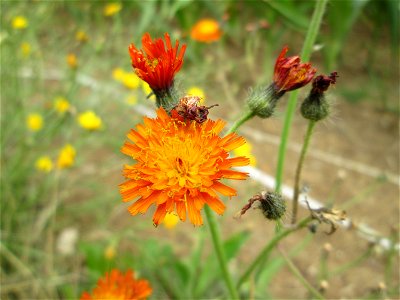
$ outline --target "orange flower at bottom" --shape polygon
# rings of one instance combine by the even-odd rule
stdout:
[[[183,121],[170,117],[163,108],[158,108],[156,119],[144,118],[144,124],[137,125],[137,130],[131,130],[126,137],[134,143],[127,141],[122,148],[122,152],[136,160],[135,165],[125,165],[123,174],[128,180],[120,185],[120,190],[122,197],[125,202],[141,197],[127,209],[133,215],[146,212],[151,205],[155,204],[157,208],[153,217],[153,221],[155,226],[161,223],[167,213],[176,212],[181,220],[185,221],[187,211],[190,221],[195,225],[201,225],[203,221],[200,212],[205,203],[218,214],[223,214],[225,207],[217,193],[227,196],[236,196],[236,190],[220,182],[219,179],[246,179],[248,174],[230,169],[233,167],[249,165],[249,159],[244,157],[228,158],[228,152],[245,144],[245,140],[234,133],[229,134],[222,138],[218,135],[223,129],[225,122],[221,120],[214,121],[208,120],[200,124],[194,121]]]
[[[133,299],[137,300],[144,299],[152,293],[152,290],[147,280],[135,280],[133,271],[129,270],[124,274],[118,270],[114,269],[110,273],[106,273],[105,277],[99,279],[97,285],[93,290],[91,294],[87,292],[82,293],[81,300],[102,299],[107,299],[120,300]]]

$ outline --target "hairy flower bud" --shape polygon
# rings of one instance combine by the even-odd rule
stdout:
[[[257,116],[261,118],[268,118],[273,115],[276,104],[278,100],[284,93],[283,91],[277,92],[273,84],[268,87],[261,87],[250,90],[248,98],[247,103],[251,111]]]
[[[330,107],[329,103],[325,100],[325,93],[331,84],[336,84],[336,78],[338,77],[337,72],[333,72],[328,76],[324,75],[320,75],[315,78],[312,83],[312,88],[309,94],[302,104],[301,107],[301,113],[304,118],[314,121],[318,121],[323,119],[327,117],[329,113]]]
[[[265,217],[270,220],[277,220],[281,218],[285,214],[286,210],[286,204],[281,194],[274,192],[270,192],[262,191],[262,192],[253,196],[244,207],[240,210],[240,216],[246,213],[252,206],[256,201],[260,202],[258,208],[261,209]]]

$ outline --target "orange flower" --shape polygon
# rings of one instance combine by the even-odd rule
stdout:
[[[123,201],[127,202],[139,197],[141,197],[127,209],[132,214],[145,213],[151,205],[155,204],[157,208],[153,217],[153,222],[155,226],[161,223],[167,213],[176,212],[181,220],[185,221],[187,211],[190,220],[195,226],[203,223],[200,211],[205,203],[218,214],[224,213],[225,206],[221,201],[217,193],[227,196],[236,196],[236,190],[220,182],[221,178],[234,179],[246,179],[248,174],[238,171],[231,170],[232,167],[249,165],[249,159],[244,157],[228,158],[228,152],[245,144],[245,140],[233,133],[222,138],[218,136],[226,123],[221,120],[214,121],[208,120],[201,124],[194,121],[183,121],[169,116],[163,108],[158,108],[156,119],[144,118],[144,124],[137,125],[137,130],[131,130],[127,136],[133,143],[127,141],[122,148],[122,152],[136,160],[135,165],[125,165],[123,174],[128,180],[119,186]]]
[[[300,56],[293,56],[285,58],[288,48],[286,45],[282,50],[278,58],[277,58],[274,70],[274,84],[276,89],[280,92],[284,92],[297,89],[309,83],[313,78],[316,72],[316,69],[312,67],[310,63],[306,63],[300,64]]]
[[[169,34],[165,32],[165,40],[166,46],[164,45],[164,41],[160,38],[153,40],[152,39],[149,33],[145,33],[142,38],[142,44],[143,50],[138,50],[133,43],[129,46],[129,50],[133,66],[137,75],[143,80],[147,82],[155,93],[168,90],[172,87],[175,74],[181,69],[183,62],[183,57],[187,46],[184,43],[178,53],[179,43],[177,39],[174,48],[172,46]]]
[[[129,270],[124,274],[118,270],[114,269],[110,273],[106,273],[105,277],[99,279],[97,285],[93,290],[91,294],[87,292],[82,293],[81,300],[100,299],[111,299],[115,300],[136,299],[144,299],[152,293],[152,290],[147,280],[135,280],[133,271]]]
[[[193,26],[193,27],[191,31],[191,38],[194,40],[201,42],[209,43],[211,42],[218,41],[222,35],[222,31],[221,31],[219,23],[216,20],[212,19],[203,19],[199,21]]]

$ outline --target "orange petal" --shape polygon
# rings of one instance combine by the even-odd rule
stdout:
[[[176,204],[176,210],[179,217],[182,221],[185,221],[186,219],[186,205],[184,201],[177,201]]]
[[[215,211],[217,214],[222,215],[225,210],[225,206],[226,207],[223,202],[219,200],[219,198],[210,197],[209,195],[203,193],[203,196],[205,201],[213,211]]]
[[[247,178],[248,177],[248,173],[240,172],[241,171],[226,170],[222,170],[217,173],[221,176],[221,178],[233,179],[238,180],[242,180]]]
[[[166,208],[166,204],[164,203],[157,207],[156,211],[153,216],[153,222],[155,226],[158,226],[163,220],[167,212]]]
[[[199,210],[196,209],[194,202],[195,201],[193,198],[192,198],[187,199],[188,214],[190,222],[196,226],[202,225],[203,223],[201,215]]]
[[[155,202],[154,199],[150,198],[145,199],[141,198],[138,200],[128,208],[128,211],[133,215],[135,215],[139,213],[145,213],[150,206]]]
[[[218,192],[226,196],[235,196],[237,195],[236,190],[219,182],[215,182],[212,188]]]

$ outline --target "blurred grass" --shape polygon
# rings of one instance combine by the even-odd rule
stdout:
[[[114,232],[109,228],[118,228],[118,218],[124,209],[121,205],[117,185],[122,179],[120,175],[121,164],[128,162],[119,152],[127,131],[142,118],[125,100],[129,96],[136,96],[140,105],[152,106],[142,89],[131,90],[113,79],[112,72],[115,68],[131,69],[127,46],[132,42],[139,45],[142,34],[147,31],[157,37],[167,31],[189,45],[184,66],[176,82],[184,91],[194,85],[205,88],[208,104],[218,103],[226,108],[215,111],[220,116],[231,120],[242,108],[246,91],[252,84],[266,84],[270,82],[275,56],[284,44],[289,44],[292,54],[298,53],[313,6],[312,2],[283,1],[225,2],[197,1],[145,1],[121,2],[122,10],[114,16],[104,17],[103,12],[105,2],[87,2],[1,1],[1,148],[2,152],[1,169],[2,196],[1,217],[1,243],[12,256],[2,254],[1,272],[3,289],[2,295],[11,298],[74,298],[85,288],[91,287],[100,273],[111,266],[130,266],[145,270],[145,265],[131,253],[147,252],[152,257],[168,260],[175,256],[170,245],[158,249],[155,241],[141,246],[138,232],[152,228],[148,217],[146,223],[133,221],[132,227]],[[343,86],[340,91],[350,102],[369,101],[375,106],[399,113],[399,107],[391,85],[398,80],[398,71],[384,68],[398,56],[398,8],[393,1],[331,1],[321,41],[324,50],[317,54],[319,69],[326,73],[338,68]],[[221,22],[224,33],[222,40],[213,44],[200,44],[190,39],[190,27],[201,17],[212,17]],[[37,171],[34,166],[37,158],[48,154],[56,165],[59,150],[68,142],[76,148],[76,160],[71,169],[55,170],[47,174]],[[79,235],[79,255],[63,256],[55,253],[54,245],[59,234],[67,227],[77,228]],[[78,113],[93,109],[101,118],[104,125],[100,131],[87,132],[77,122]],[[208,288],[210,277],[200,273],[201,280],[198,286],[191,282],[194,292],[186,291],[185,296],[221,295],[221,286]],[[130,246],[113,261],[104,260],[104,251],[110,243],[121,243],[126,239],[132,240],[136,246]],[[33,112],[41,114],[44,120],[43,130],[31,133],[25,126],[27,116]],[[71,103],[71,111],[61,116],[53,109],[53,99],[62,95]],[[350,38],[359,32],[371,44],[366,55]],[[182,285],[186,285],[187,269],[181,262],[170,263],[175,267]],[[27,18],[28,26],[24,29],[15,29],[10,25],[16,15]],[[69,67],[65,58],[72,53],[76,55],[78,64],[76,70]],[[43,218],[45,209],[51,209],[55,205],[55,222]],[[371,82],[366,86],[353,77],[366,72]],[[88,42],[76,41],[76,31],[84,31],[88,37]],[[82,84],[82,75],[96,82],[98,89]],[[150,271],[157,268],[157,260],[143,275],[158,281]],[[24,42],[30,45],[30,54],[24,54],[20,48]],[[65,275],[55,285],[45,279]],[[80,275],[89,269],[90,279],[82,279]],[[31,280],[32,284],[11,286],[25,280]],[[43,232],[33,232],[39,227],[40,222],[44,222]],[[270,278],[272,271],[266,271],[259,276]],[[266,21],[267,28],[259,28],[260,21]],[[390,43],[392,51],[389,55],[385,48]],[[238,241],[244,239],[243,233],[238,233]],[[375,23],[379,31],[373,31]],[[160,292],[157,297],[166,296]]]

